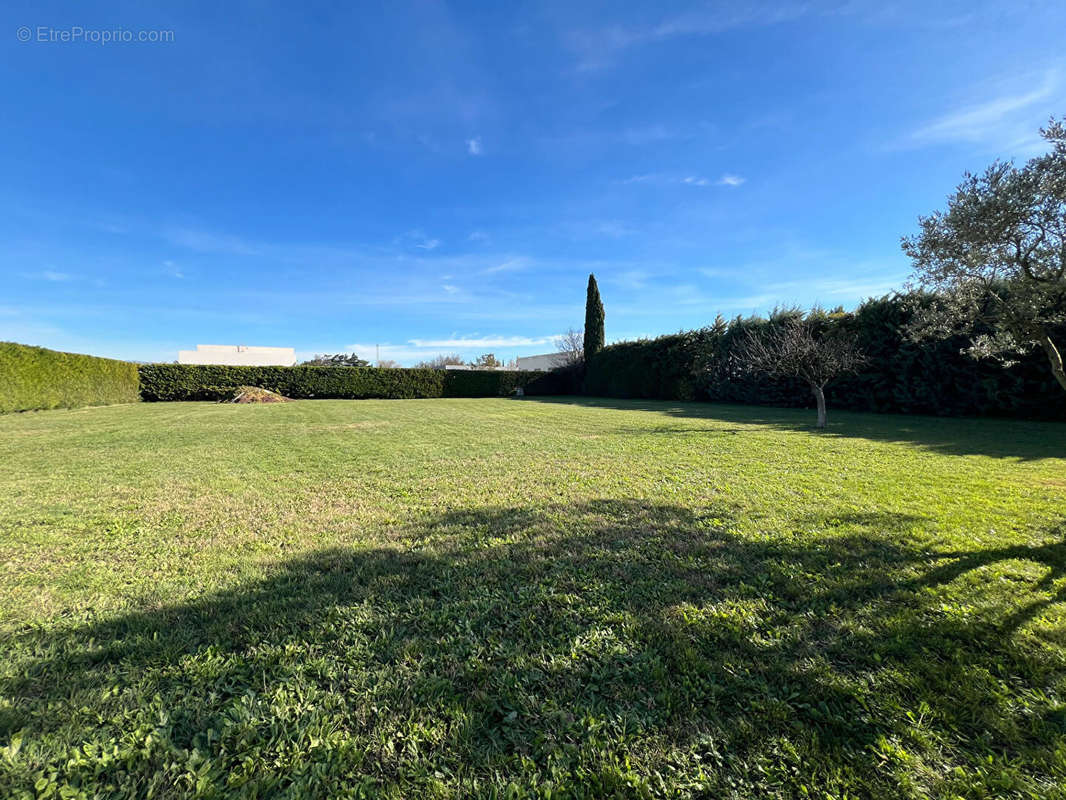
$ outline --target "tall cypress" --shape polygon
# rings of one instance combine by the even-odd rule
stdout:
[[[584,356],[587,361],[604,347],[605,339],[604,324],[605,314],[603,305],[601,301],[597,283],[594,275],[590,274],[588,282],[584,334]]]

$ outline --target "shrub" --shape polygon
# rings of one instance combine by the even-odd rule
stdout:
[[[1061,390],[1047,369],[1046,359],[1038,352],[1029,353],[1007,368],[994,361],[977,361],[961,352],[969,341],[963,337],[914,341],[907,334],[910,319],[931,297],[917,293],[866,300],[852,313],[815,311],[807,316],[824,329],[836,327],[853,336],[859,349],[867,355],[867,362],[857,374],[842,377],[827,389],[827,400],[833,407],[847,410],[944,415],[985,415],[1066,420],[1066,406],[1060,399]],[[751,332],[803,312],[785,308],[767,319],[739,317],[727,323],[720,319],[707,328],[659,337],[610,345],[588,360],[584,387],[586,393],[599,396],[683,400],[695,399],[788,407],[808,407],[811,403],[808,388],[799,380],[778,380],[747,374],[735,357],[735,346]]]
[[[8,342],[0,342],[0,412],[91,406],[135,402],[140,398],[137,366],[130,362],[62,352]]]
[[[550,373],[511,371],[497,371],[378,368],[312,366],[276,367],[153,364],[140,367],[141,391],[144,400],[155,401],[228,399],[239,386],[257,386],[294,399],[318,398],[357,399],[405,399],[447,397],[485,397],[510,395],[520,386],[531,394],[559,393]]]

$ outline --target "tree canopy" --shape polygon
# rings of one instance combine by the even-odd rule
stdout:
[[[364,367],[369,366],[369,362],[361,358],[355,353],[347,354],[342,353],[338,354],[316,354],[314,358],[302,363],[305,365],[314,366],[333,366]]]
[[[947,209],[919,219],[920,233],[902,240],[903,249],[914,263],[916,284],[934,294],[934,301],[916,317],[915,334],[947,336],[962,332],[972,336],[968,352],[975,357],[995,357],[1009,362],[1012,355],[1041,347],[1059,384],[1066,390],[1066,376],[1060,346],[1066,319],[1066,119],[1051,122],[1040,131],[1052,150],[1018,168],[1008,162],[995,162],[979,175],[968,174],[948,200]]]
[[[815,320],[796,316],[790,316],[765,330],[748,332],[737,347],[736,358],[743,368],[777,378],[799,378],[807,382],[817,402],[817,427],[826,428],[827,418],[824,390],[829,381],[840,375],[857,370],[866,360],[852,337],[841,332],[821,332],[816,329]]]

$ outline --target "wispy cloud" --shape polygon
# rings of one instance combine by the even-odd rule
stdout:
[[[354,352],[363,358],[373,361],[378,357],[410,364],[446,353],[456,353],[470,357],[487,351],[504,349],[518,351],[534,348],[533,352],[553,348],[558,335],[533,337],[515,336],[453,336],[448,338],[436,339],[413,339],[403,343],[349,343],[340,348],[327,346],[313,350],[301,351],[300,358],[310,358],[314,353],[333,352]]]
[[[469,336],[467,337],[455,337],[443,339],[412,339],[408,342],[417,348],[438,349],[455,349],[459,350],[475,348],[498,347],[521,347],[548,344],[554,341],[555,336],[526,337],[522,336]]]
[[[255,255],[260,253],[260,247],[242,237],[189,227],[176,227],[163,230],[163,238],[177,246],[203,253],[213,253],[235,255]]]
[[[494,274],[504,272],[512,272],[524,269],[528,266],[528,261],[523,258],[509,258],[504,261],[481,270],[483,274]]]
[[[662,177],[654,173],[647,173],[645,174],[638,174],[622,180],[621,183],[626,184],[631,184],[652,182],[660,179]]]
[[[746,178],[730,173],[725,173],[716,182],[702,176],[689,174],[681,176],[658,173],[646,173],[634,175],[619,182],[624,185],[635,184],[680,184],[697,187],[705,187],[713,185],[733,187],[739,186],[745,182]]]
[[[37,272],[25,273],[21,273],[21,277],[32,280],[41,280],[51,282],[69,282],[77,279],[77,276],[69,273],[47,269]]]
[[[959,142],[985,144],[1028,152],[1040,148],[1042,141],[1038,134],[1038,126],[1051,112],[1051,108],[1045,112],[1040,109],[1059,94],[1060,84],[1058,70],[1047,70],[1039,86],[1012,91],[1002,91],[992,99],[961,106],[920,126],[905,139],[903,145],[916,146]],[[1032,86],[1032,75],[1013,82],[1020,86]]]
[[[440,239],[429,237],[420,229],[416,229],[407,232],[397,239],[397,243],[406,245],[413,248],[426,251],[431,251],[437,249],[442,243]]]
[[[472,138],[466,140],[467,151],[469,155],[476,156],[481,155],[483,151],[481,137],[480,136]]]
[[[763,4],[741,4],[735,3],[696,10],[663,19],[656,23],[643,26],[613,26],[592,30],[568,31],[564,37],[565,44],[578,56],[577,70],[592,71],[612,66],[627,50],[640,46],[662,42],[676,37],[713,35],[744,27],[767,26],[791,21],[810,13],[810,3],[783,4],[771,7]]]

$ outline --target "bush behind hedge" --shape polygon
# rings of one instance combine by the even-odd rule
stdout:
[[[135,402],[140,399],[137,366],[130,362],[62,352],[10,342],[0,342],[0,412],[66,408]]]
[[[227,398],[238,386],[257,386],[296,399],[408,399],[450,397],[482,397],[507,396],[520,387],[532,394],[558,393],[555,382],[550,373],[487,370],[481,371],[360,367],[300,366],[271,366],[267,367],[169,364],[153,364],[140,366],[141,395],[147,401],[214,400]]]

